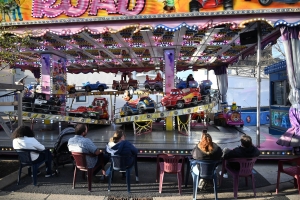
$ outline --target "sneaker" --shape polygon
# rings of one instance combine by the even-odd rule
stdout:
[[[207,184],[207,183],[204,179],[200,179],[199,182],[198,186],[199,190],[206,190]]]
[[[228,174],[226,173],[224,173],[223,176],[223,178],[228,178]],[[220,175],[223,173],[220,171],[219,174]]]
[[[38,171],[37,174],[37,176],[41,174],[41,171]],[[33,177],[33,175],[30,176]]]
[[[50,174],[46,174],[45,177],[47,178],[55,175],[57,173],[53,172]]]

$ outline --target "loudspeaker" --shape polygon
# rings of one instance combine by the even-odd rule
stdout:
[[[257,30],[252,30],[254,31],[243,32],[245,33],[240,33],[240,43],[241,45],[252,44],[257,43],[258,38],[257,37]]]

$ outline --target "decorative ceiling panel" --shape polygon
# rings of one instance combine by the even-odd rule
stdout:
[[[241,58],[255,53],[255,44],[240,45],[239,34],[257,29],[255,21],[260,21],[261,25],[262,41],[266,40],[268,43],[276,41],[280,34],[278,28],[274,29],[270,21],[261,18],[253,20],[245,20],[238,24],[231,22],[224,22],[214,23],[211,21],[205,24],[196,24],[190,25],[186,23],[167,25],[158,24],[154,25],[142,25],[136,24],[124,26],[118,29],[109,27],[94,28],[84,27],[69,29],[63,29],[60,33],[58,30],[52,31],[48,29],[35,35],[30,35],[30,47],[21,50],[20,55],[21,58],[18,63],[18,67],[30,68],[30,66],[36,66],[39,56],[44,53],[51,53],[59,55],[67,59],[68,71],[72,73],[102,71],[108,72],[113,71],[122,71],[126,70],[147,71],[152,70],[158,67],[162,68],[164,64],[164,49],[175,49],[176,66],[178,71],[190,69],[211,68],[231,64]]]

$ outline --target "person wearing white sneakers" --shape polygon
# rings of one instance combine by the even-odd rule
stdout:
[[[260,151],[252,144],[252,139],[249,135],[243,134],[241,137],[241,146],[239,146],[231,150],[227,148],[224,148],[223,151],[223,158],[226,160],[233,158],[250,158],[257,157],[260,155]],[[239,163],[231,162],[230,161],[229,166],[232,169],[239,170],[240,168]],[[226,170],[225,169],[223,176],[223,178],[228,178],[228,175]],[[221,175],[221,170],[219,174]]]
[[[54,173],[56,172],[52,172],[51,168],[52,164],[52,155],[49,149],[45,149],[45,146],[35,139],[35,135],[31,128],[28,126],[19,126],[13,133],[12,135],[13,139],[13,148],[16,149],[30,149],[40,151],[39,153],[31,152],[31,158],[33,163],[39,163],[43,161],[45,161],[46,169],[46,173],[45,177],[50,177],[56,174]],[[37,174],[38,175],[40,174],[40,170]]]
[[[208,134],[206,129],[204,129],[202,133],[201,139],[199,143],[196,145],[192,151],[192,155],[193,159],[198,160],[220,160],[222,156],[222,150],[217,144],[212,141],[212,137]],[[204,179],[200,179],[198,187],[201,190],[205,190],[207,186],[212,185],[210,186],[214,186]]]

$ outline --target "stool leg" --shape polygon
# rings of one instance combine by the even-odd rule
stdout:
[[[92,174],[93,170],[92,169],[88,169],[88,191],[91,192],[91,187],[92,177],[93,175]]]
[[[74,169],[73,182],[73,189],[75,189],[76,175],[77,168],[76,165]]]

